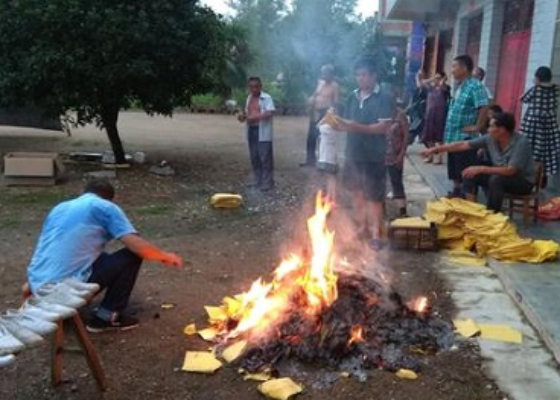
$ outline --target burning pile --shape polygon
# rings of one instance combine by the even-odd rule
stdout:
[[[274,272],[272,281],[255,280],[248,292],[224,299],[220,307],[206,307],[211,327],[198,332],[204,338],[217,344],[215,351],[228,361],[233,361],[247,373],[275,373],[283,361],[293,358],[306,362],[320,363],[365,379],[367,369],[382,369],[393,371],[404,369],[418,371],[421,365],[416,355],[449,348],[453,344],[454,334],[450,324],[432,315],[425,297],[406,304],[398,293],[375,281],[357,275],[337,275],[335,271],[338,261],[333,250],[335,234],[327,228],[327,220],[333,204],[319,193],[316,202],[316,213],[307,221],[310,236],[311,258],[292,254]],[[235,349],[233,357],[230,349]]]

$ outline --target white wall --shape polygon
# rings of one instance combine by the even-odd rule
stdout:
[[[542,65],[547,66],[551,66],[553,57],[554,42],[559,9],[559,0],[536,0],[533,20],[527,72],[526,85],[527,90],[532,85],[534,73],[538,67]]]

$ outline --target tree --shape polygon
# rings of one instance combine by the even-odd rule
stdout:
[[[0,12],[0,101],[6,106],[35,105],[52,115],[61,115],[70,110],[75,112],[71,120],[76,126],[94,122],[101,128],[105,128],[118,164],[126,161],[117,126],[119,111],[134,104],[141,106],[148,114],[159,113],[170,116],[175,106],[188,104],[190,96],[210,90],[224,67],[225,52],[224,23],[208,8],[200,6],[197,0],[95,0],[20,0],[3,2]]]

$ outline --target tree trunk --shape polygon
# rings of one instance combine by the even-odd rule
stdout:
[[[101,115],[103,124],[108,136],[115,158],[115,164],[125,164],[126,162],[124,149],[120,138],[117,126],[119,111],[119,107],[108,107],[104,108]]]

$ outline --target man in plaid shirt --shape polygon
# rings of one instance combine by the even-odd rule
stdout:
[[[455,58],[452,65],[452,74],[458,85],[447,115],[445,134],[445,143],[452,143],[471,139],[478,136],[480,132],[484,131],[489,103],[488,95],[484,85],[479,80],[472,76],[474,65],[472,58],[467,55],[462,55]],[[456,197],[463,197],[462,188],[462,170],[478,163],[476,150],[459,153],[449,153],[448,158],[448,177],[453,183],[453,191],[449,196]]]

